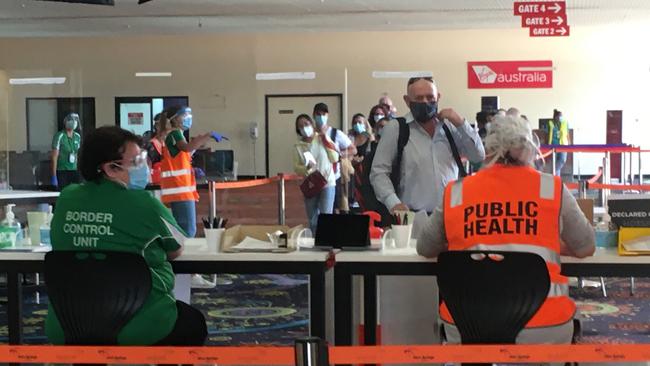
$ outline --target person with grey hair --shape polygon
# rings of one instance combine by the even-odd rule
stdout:
[[[510,107],[506,112],[506,116],[512,116],[517,118],[521,116],[521,115],[520,111],[516,108],[514,107]]]
[[[547,263],[552,290],[536,313],[517,337],[517,343],[570,343],[573,335],[573,319],[577,308],[568,295],[568,279],[561,275],[560,254],[581,258],[592,255],[595,249],[595,231],[578,206],[574,198],[558,177],[536,171],[532,166],[539,145],[528,122],[520,118],[508,116],[497,118],[490,129],[485,140],[486,158],[485,167],[475,175],[450,183],[445,190],[443,204],[438,207],[419,234],[416,248],[419,254],[426,257],[436,257],[440,252],[448,250],[485,250],[531,252],[540,255]],[[443,302],[440,307],[440,316],[450,343],[460,343],[460,335],[446,306]]]

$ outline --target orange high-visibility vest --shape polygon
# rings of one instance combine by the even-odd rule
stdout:
[[[196,190],[196,183],[194,173],[191,164],[191,156],[188,152],[181,151],[173,158],[166,145],[163,149],[163,155],[161,163],[161,199],[163,203],[182,201],[198,201],[198,194]]]
[[[531,252],[540,255],[547,263],[551,284],[546,300],[525,328],[556,326],[571,321],[576,310],[575,304],[568,296],[568,279],[561,275],[560,252],[560,230],[559,226],[562,191],[561,178],[539,172],[530,167],[495,165],[462,180],[451,183],[445,188],[444,203],[444,223],[449,250],[486,250]],[[445,322],[454,323],[451,315],[444,303],[440,306],[440,316]]]

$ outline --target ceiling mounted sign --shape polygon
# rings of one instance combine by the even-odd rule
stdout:
[[[547,37],[570,36],[570,27],[567,20],[566,5],[566,1],[526,1],[524,2],[514,2],[514,16],[521,16],[521,26],[524,28],[529,28],[529,37]]]
[[[553,68],[552,61],[548,60],[542,60],[540,61],[472,61],[467,63],[468,83],[468,88],[473,89],[491,89],[514,88],[552,88],[553,84]]]

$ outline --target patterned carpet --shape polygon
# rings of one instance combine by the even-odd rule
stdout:
[[[271,344],[276,345],[290,345],[296,337],[308,335],[308,282],[306,276],[294,275],[219,275],[222,283],[213,289],[192,290],[192,303],[206,315],[209,331],[209,345]],[[577,300],[583,322],[583,343],[650,343],[650,279],[636,279],[636,293],[631,297],[629,278],[611,278],[606,280],[608,297],[604,299],[600,288],[571,289],[571,296]],[[43,322],[46,311],[47,298],[42,287],[28,286],[24,289],[24,325],[25,343],[36,344],[46,343],[43,330]],[[0,342],[7,342],[6,289],[0,287]],[[40,293],[40,305],[35,302],[37,288]]]

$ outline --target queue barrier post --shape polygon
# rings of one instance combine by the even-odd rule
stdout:
[[[329,354],[328,347],[325,341],[317,337],[307,337],[296,339],[295,344],[295,366],[329,366]]]
[[[214,220],[216,216],[216,210],[217,212],[216,204],[217,200],[216,199],[216,185],[214,181],[208,181],[209,206],[209,221],[211,224]]]
[[[283,173],[278,173],[278,225],[285,225],[286,205],[285,198],[286,200],[285,183],[285,177]]]

